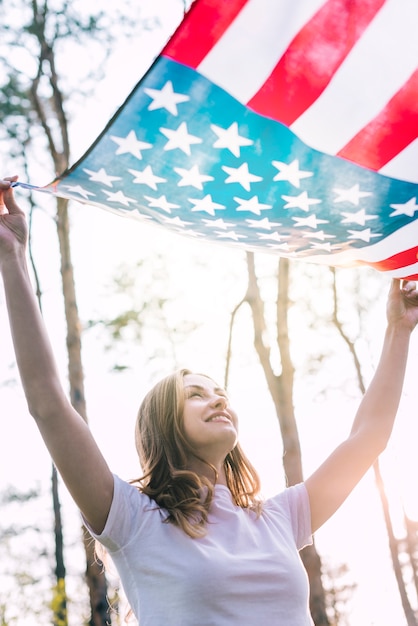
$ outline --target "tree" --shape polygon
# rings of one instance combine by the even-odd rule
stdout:
[[[59,55],[58,50],[67,43],[89,41],[97,44],[102,58],[106,57],[111,46],[111,34],[105,23],[110,23],[109,16],[103,11],[93,15],[82,14],[67,0],[51,7],[48,0],[23,0],[10,3],[8,19],[4,19],[0,28],[3,49],[7,49],[1,60],[3,75],[0,102],[3,126],[12,154],[27,164],[27,154],[33,142],[42,143],[50,157],[53,171],[58,174],[68,168],[70,161],[70,137],[65,95],[57,68]],[[68,373],[71,403],[87,422],[87,414],[81,353],[81,327],[78,312],[71,254],[68,200],[57,198],[55,217],[59,244],[62,285],[67,333]],[[83,536],[86,555],[86,579],[89,587],[91,611],[90,626],[102,626],[108,623],[108,612],[106,580],[101,564],[95,557],[93,543],[84,531]],[[65,571],[62,548],[62,532],[56,473],[53,468],[52,479],[55,518],[56,552],[56,591],[53,604],[55,626],[63,626],[67,623],[66,612]],[[123,17],[125,13],[122,6],[117,18],[121,30],[132,29],[133,22]],[[140,18],[136,24],[136,31],[140,30]],[[25,60],[21,71],[22,54]]]
[[[384,519],[393,569],[405,616],[408,626],[418,626],[417,618],[410,601],[404,576],[405,567],[401,561],[401,549],[402,543],[396,538],[392,523],[389,504],[381,471],[379,459],[377,459],[373,466],[375,481],[382,507],[382,512]],[[359,390],[362,395],[366,392],[366,385],[360,362],[355,339],[351,338],[340,319],[340,303],[337,282],[338,272],[332,267],[331,272],[332,276],[333,304],[333,323],[347,347],[352,358]],[[417,547],[417,533],[411,532],[413,525],[405,515],[404,519],[406,536],[404,540],[405,550],[408,559],[408,563],[412,570],[414,581],[418,580],[417,571],[416,553]],[[368,307],[363,305],[363,310]]]
[[[234,310],[233,317],[242,304],[247,303],[251,307],[254,333],[254,345],[273,401],[280,427],[284,450],[283,461],[285,474],[288,485],[295,485],[303,480],[301,451],[293,401],[294,377],[294,368],[290,353],[290,341],[288,323],[288,313],[290,305],[289,287],[290,283],[289,268],[289,260],[280,257],[278,265],[275,326],[277,346],[279,352],[281,368],[280,374],[275,373],[272,358],[272,351],[267,338],[267,324],[264,305],[256,273],[254,254],[248,251],[247,256],[248,282],[247,291],[243,299]],[[321,577],[321,561],[314,544],[302,550],[302,557],[310,582],[310,610],[316,626],[329,626],[329,621],[326,610],[325,595]],[[228,381],[229,365],[226,366],[226,384]],[[228,351],[228,364],[231,351],[231,340]]]

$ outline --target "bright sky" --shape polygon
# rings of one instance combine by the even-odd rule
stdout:
[[[246,284],[244,254],[214,244],[206,246],[126,220],[96,208],[74,205],[72,211],[72,241],[80,314],[83,321],[99,317],[106,306],[106,286],[122,261],[134,264],[139,257],[157,250],[168,252],[172,274],[180,279],[172,291],[178,295],[182,309],[172,314],[191,321],[200,320],[202,325],[184,345],[181,354],[183,364],[222,379],[229,313],[244,295]],[[388,554],[380,506],[373,483],[373,476],[369,474],[337,514],[317,534],[316,541],[319,552],[326,563],[336,566],[347,562],[351,580],[358,583],[351,602],[350,625],[358,626],[402,626],[404,619]],[[144,370],[142,355],[130,346],[132,368],[119,375],[109,373],[115,355],[103,353],[100,334],[91,332],[84,335],[83,351],[88,411],[91,427],[112,469],[126,479],[138,473],[133,441],[133,424],[140,399],[157,375],[154,364]],[[111,56],[105,76],[85,105],[73,105],[71,130],[74,162],[88,147],[124,100],[181,18],[183,3],[179,0],[142,0],[144,14],[157,15],[162,27],[144,34],[139,41],[121,44]],[[241,442],[261,474],[266,496],[284,486],[279,428],[263,378],[252,350],[252,332],[248,311],[242,310],[235,338],[230,392],[241,420]],[[348,432],[358,401],[351,398],[346,381],[352,377],[352,365],[342,346],[342,361],[324,361],[315,379],[303,377],[297,380],[296,405],[306,475],[313,470]],[[0,412],[7,425],[0,440],[0,491],[12,483],[23,489],[35,483],[48,484],[51,464],[28,413],[19,385],[0,387]],[[391,445],[382,462],[394,503],[402,496],[410,514],[418,515],[415,478],[417,474],[415,455],[417,436],[414,374],[418,366],[418,340],[415,336],[400,414]],[[47,213],[36,215],[34,250],[44,293],[44,312],[63,378],[66,374],[65,341],[55,226]],[[0,293],[0,382],[16,376],[8,331],[3,321],[5,315],[3,297]],[[383,282],[384,293],[377,309],[370,315],[370,339],[373,362],[377,359],[382,337],[386,286]],[[297,362],[301,362],[306,353],[317,348],[314,337],[305,330],[301,319],[299,334],[292,339]],[[65,531],[75,542],[79,529],[75,509],[62,488],[65,505]],[[33,165],[33,184],[45,184],[51,179]],[[72,59],[69,69],[75,79],[81,66]],[[324,402],[322,392],[328,385],[334,388]],[[198,273],[191,270],[198,257],[201,262]],[[10,163],[0,162],[3,170],[9,173]],[[262,263],[270,268],[273,261],[269,258]],[[133,72],[132,59],[138,62]]]

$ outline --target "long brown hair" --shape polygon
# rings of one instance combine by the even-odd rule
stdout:
[[[140,490],[151,498],[168,513],[167,521],[176,525],[193,538],[204,535],[210,505],[213,495],[213,485],[210,481],[187,468],[188,453],[193,452],[184,434],[183,415],[185,396],[183,378],[192,372],[186,369],[181,369],[164,378],[149,391],[142,402],[137,416],[135,437],[140,463],[144,473],[140,479],[131,482],[137,483]],[[260,482],[256,471],[243,452],[238,443],[225,459],[224,468],[228,487],[236,505],[259,512],[261,505],[258,496],[260,488]],[[217,471],[213,467],[215,479]]]

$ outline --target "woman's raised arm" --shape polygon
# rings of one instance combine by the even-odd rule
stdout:
[[[26,260],[27,226],[25,216],[15,201],[11,184],[16,178],[0,180],[0,269],[3,280],[10,325],[17,363],[29,409],[35,420],[56,466],[76,503],[94,530],[100,534],[106,521],[113,495],[113,476],[94,440],[86,423],[70,404],[60,382],[50,343],[29,277]]]
[[[387,325],[381,357],[376,371],[371,383],[360,404],[349,436],[305,482],[310,499],[313,532],[319,528],[339,507],[386,446],[390,436],[400,401],[406,366],[411,333],[418,321],[418,293],[414,282],[402,283],[398,280],[392,280],[387,306]]]

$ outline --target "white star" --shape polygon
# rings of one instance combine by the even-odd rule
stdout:
[[[184,227],[192,224],[192,222],[181,220],[181,218],[177,216],[173,218],[162,216],[165,223],[171,224],[173,226],[181,228],[185,228]]]
[[[238,235],[235,231],[221,232],[216,232],[215,230],[215,234],[219,236],[217,237],[224,238],[228,238],[232,239],[236,241],[239,241],[239,239],[247,238],[246,236],[242,235]]]
[[[260,220],[258,220],[246,219],[246,221],[249,225],[250,227],[255,228],[260,228],[268,230],[270,230],[273,228],[281,225],[280,223],[270,222],[268,218],[264,218]]]
[[[212,197],[209,193],[202,199],[193,199],[189,198],[190,202],[195,205],[191,210],[193,211],[204,211],[213,216],[215,215],[215,210],[225,209],[225,206],[213,202]]]
[[[158,208],[167,212],[167,213],[171,213],[171,209],[176,208],[180,208],[180,206],[176,204],[168,202],[165,195],[163,195],[158,198],[154,198],[146,196],[144,196],[149,203],[149,208]]]
[[[138,171],[133,169],[128,169],[128,172],[134,176],[134,180],[132,182],[136,184],[144,184],[153,189],[153,190],[157,190],[157,184],[159,183],[166,182],[166,179],[154,175],[152,169],[150,165],[148,165],[142,171]]]
[[[370,215],[369,217],[364,209],[360,209],[360,210],[354,213],[344,212],[340,213],[346,218],[342,220],[341,219],[341,223],[355,223],[364,226],[367,220],[375,219],[378,217],[375,215]]]
[[[257,196],[253,196],[253,197],[247,200],[236,197],[233,198],[239,205],[236,210],[239,211],[248,211],[260,216],[262,210],[272,209],[271,205],[264,204],[259,202]]]
[[[289,253],[291,249],[288,243],[283,243],[278,245],[274,243],[271,243],[267,244],[267,246],[275,250],[279,250],[285,253]]]
[[[328,242],[325,243],[311,242],[311,247],[316,250],[319,250],[327,252],[331,252],[333,248],[331,244]]]
[[[310,209],[310,205],[315,205],[321,203],[321,200],[312,198],[309,198],[307,192],[305,191],[297,196],[292,196],[282,195],[282,199],[288,203],[282,208],[299,208],[307,213]]]
[[[234,224],[225,222],[222,218],[221,218],[214,220],[210,220],[204,219],[202,220],[205,225],[209,227],[218,228],[225,230],[226,229],[234,226]]]
[[[196,136],[189,135],[186,122],[182,122],[176,130],[163,128],[160,128],[160,132],[168,138],[168,141],[164,147],[165,151],[179,149],[186,154],[190,156],[191,152],[190,147],[193,144],[197,144],[202,143],[202,139]]]
[[[253,141],[239,135],[237,122],[233,122],[228,129],[224,129],[216,125],[212,124],[210,127],[212,131],[216,134],[218,138],[213,145],[214,148],[227,148],[234,156],[239,157],[240,155],[240,147],[252,145]]]
[[[174,93],[172,82],[171,81],[167,81],[162,89],[160,90],[149,88],[145,88],[143,91],[153,99],[147,110],[154,110],[164,108],[169,112],[176,116],[178,115],[177,104],[190,100],[189,96],[182,94]]]
[[[107,198],[109,202],[115,202],[123,205],[124,206],[129,206],[130,201],[131,202],[135,202],[137,201],[133,198],[128,197],[121,191],[115,192],[111,192],[104,190],[102,191],[109,197]]]
[[[121,177],[115,176],[111,176],[107,174],[104,168],[102,168],[95,172],[87,169],[83,169],[89,176],[89,180],[93,182],[98,182],[107,186],[112,187],[112,182],[114,181],[121,180]]]
[[[367,243],[369,242],[371,238],[373,238],[381,236],[380,234],[372,234],[370,229],[368,228],[369,229],[365,229],[362,231],[355,231],[347,230],[350,235],[347,239],[354,239],[361,240]]]
[[[329,235],[325,234],[323,230],[312,233],[303,233],[303,237],[315,238],[320,240],[323,241],[326,239],[335,238],[335,235]]]
[[[318,224],[323,223],[328,223],[328,221],[326,220],[317,219],[315,215],[310,215],[309,217],[303,218],[294,217],[292,218],[295,222],[295,226],[297,227],[306,226],[316,229]]]
[[[174,168],[174,170],[181,178],[178,184],[179,187],[187,186],[191,186],[200,190],[204,189],[202,183],[214,180],[212,176],[201,174],[200,173],[198,165],[193,165],[191,169],[187,170],[182,168]]]
[[[241,184],[244,189],[248,191],[250,190],[250,184],[253,182],[257,182],[262,180],[262,177],[252,174],[249,172],[247,163],[243,163],[242,165],[237,168],[222,166],[222,168],[229,176],[225,179],[225,183],[237,183]]]
[[[271,240],[279,242],[286,238],[288,238],[288,236],[284,236],[280,235],[277,231],[272,233],[257,233],[258,237],[262,240]]]
[[[357,184],[352,187],[348,189],[341,189],[335,188],[333,191],[339,194],[334,201],[335,203],[340,202],[350,202],[355,205],[358,205],[360,198],[365,197],[372,195],[372,192],[364,192],[360,191],[359,184]]]
[[[110,139],[116,143],[117,143],[119,147],[116,151],[115,155],[127,154],[127,153],[131,154],[137,158],[141,160],[142,158],[141,150],[144,150],[152,148],[152,144],[151,144],[138,140],[135,133],[132,129],[125,138],[114,136],[110,136]]]
[[[189,237],[194,237],[196,238],[201,237],[205,237],[205,234],[198,232],[195,230],[190,230],[186,229],[187,235]]]
[[[67,189],[68,189],[69,192],[78,194],[84,198],[87,199],[91,196],[95,196],[94,192],[90,192],[82,187],[81,185],[66,185],[62,186]]]
[[[416,197],[414,197],[403,204],[391,204],[390,207],[396,210],[389,215],[392,217],[400,215],[404,215],[409,217],[413,217],[415,212],[418,210],[418,206],[416,204]]]
[[[272,161],[272,165],[278,169],[279,171],[272,180],[275,181],[286,181],[290,183],[294,186],[298,188],[300,187],[300,179],[313,176],[313,172],[299,170],[299,160],[295,159],[289,164],[279,161]]]

